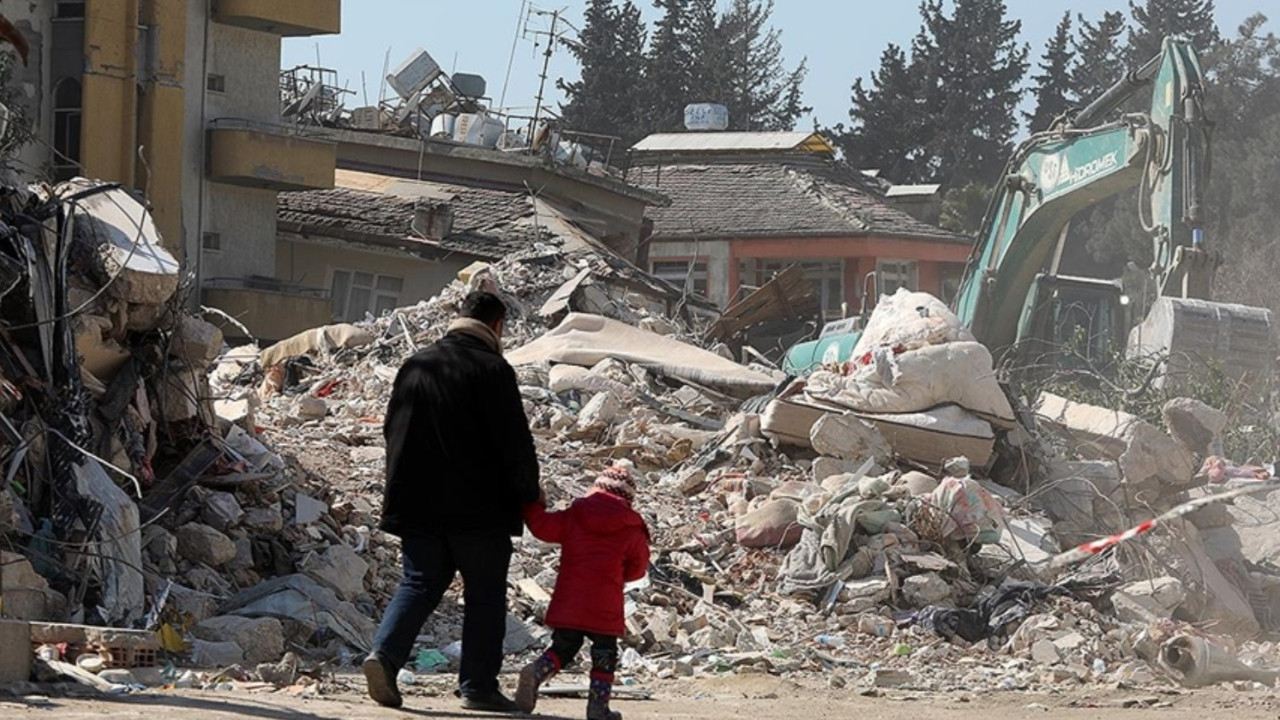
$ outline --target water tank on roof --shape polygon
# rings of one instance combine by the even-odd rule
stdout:
[[[686,129],[693,131],[718,131],[727,129],[729,125],[729,114],[726,106],[712,103],[687,104],[684,110],[684,122]]]
[[[423,89],[442,74],[441,68],[424,49],[419,48],[393,72],[387,76],[387,83],[403,98],[408,99]]]
[[[457,116],[452,114],[441,114],[434,117],[431,123],[430,134],[433,137],[442,136],[451,138],[454,134],[457,120]]]
[[[480,75],[461,73],[455,73],[451,79],[455,90],[461,95],[468,98],[480,98],[485,96],[487,85],[485,79]]]

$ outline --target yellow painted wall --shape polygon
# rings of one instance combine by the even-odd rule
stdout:
[[[83,87],[83,107],[81,161],[84,174],[90,177],[132,185],[135,180],[135,144],[137,124],[137,29],[139,21],[139,0],[88,0],[84,24],[85,40],[85,67]]]
[[[148,77],[144,87],[139,115],[138,141],[147,166],[138,172],[138,186],[145,191],[152,204],[154,219],[167,248],[182,255],[184,248],[182,208],[183,190],[185,94],[184,90],[187,12],[187,0],[142,0],[140,11],[142,23],[153,28],[155,59],[154,75]]]
[[[280,190],[328,189],[334,187],[336,159],[336,144],[255,130],[217,128],[210,131],[210,178],[216,181]]]
[[[202,298],[205,305],[219,308],[241,322],[261,341],[272,342],[281,340],[308,329],[329,324],[331,313],[331,302],[327,299],[250,289],[205,288],[202,292]],[[240,333],[230,323],[222,328],[228,337],[239,337]]]
[[[474,257],[455,255],[437,262],[411,256],[380,251],[362,251],[356,246],[345,247],[295,240],[289,235],[281,235],[277,243],[275,277],[304,286],[329,290],[332,282],[331,272],[336,269],[359,271],[402,278],[403,284],[399,299],[400,306],[408,306],[435,296],[456,277],[457,272],[473,262]]]

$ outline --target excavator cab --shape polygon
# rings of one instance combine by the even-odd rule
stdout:
[[[1043,375],[1053,370],[1088,370],[1100,368],[1123,354],[1130,324],[1128,300],[1119,281],[1041,273],[1036,276],[1028,293],[1019,322],[1018,341],[1013,350],[1017,366],[1034,375]]]

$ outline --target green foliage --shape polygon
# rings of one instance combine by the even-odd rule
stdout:
[[[562,116],[569,127],[579,129],[608,128],[610,134],[621,136],[628,145],[643,137],[644,129],[640,120],[644,101],[643,88],[634,80],[643,73],[644,61],[645,28],[638,8],[629,0],[619,7],[611,0],[591,0],[585,12],[585,24],[577,42],[569,46],[582,68],[580,80],[573,82],[559,81],[558,85],[565,93],[568,100],[562,107]]]
[[[1074,104],[1082,106],[1100,95],[1122,77],[1127,68],[1124,34],[1127,20],[1122,12],[1105,12],[1100,19],[1091,23],[1082,15],[1078,15],[1079,28],[1072,44],[1075,57],[1070,73],[1070,94]]]
[[[1193,398],[1224,412],[1229,420],[1223,439],[1224,450],[1228,458],[1241,463],[1272,461],[1280,447],[1280,427],[1274,421],[1280,411],[1280,399],[1269,387],[1269,380],[1238,382],[1229,377],[1218,363],[1207,363],[1195,369],[1189,377],[1179,378],[1173,390],[1157,387],[1153,380],[1164,368],[1164,357],[1126,357],[1119,350],[1090,358],[1088,339],[1078,333],[1061,352],[1055,364],[1066,369],[1053,372],[1047,378],[1030,375],[1015,379],[1015,392],[1032,401],[1041,391],[1053,393],[1074,401],[1117,410],[1137,416],[1159,427],[1164,427],[1160,409],[1175,396]]]
[[[790,130],[809,109],[803,104],[801,88],[807,71],[803,60],[790,71],[784,66],[780,31],[769,26],[774,0],[734,0],[720,13],[716,0],[655,0],[654,4],[662,13],[648,34],[638,9],[628,0],[619,7],[616,0],[590,0],[579,41],[571,46],[582,70],[579,81],[559,83],[569,101],[561,108],[567,124],[573,129],[620,136],[629,144],[650,133],[683,130],[684,106],[697,102],[723,103],[729,110],[731,130]]]
[[[1020,86],[1027,69],[1028,48],[1018,42],[1021,22],[1008,19],[1004,0],[956,0],[951,14],[945,12],[942,0],[925,0],[921,5],[922,26],[912,45],[910,61],[893,45],[883,54],[880,70],[872,76],[869,85],[858,79],[853,86],[852,128],[835,128],[850,161],[862,167],[879,166],[883,172],[887,164],[901,176],[888,175],[895,182],[939,181],[952,186],[993,181],[1012,150],[1011,141],[1017,129],[1016,107],[1023,93]],[[908,158],[901,163],[883,163],[892,153]],[[884,139],[898,144],[874,150]]]
[[[1160,53],[1162,40],[1168,36],[1177,36],[1187,39],[1196,47],[1203,49],[1212,48],[1218,44],[1220,37],[1214,18],[1214,0],[1144,0],[1140,3],[1130,0],[1129,5],[1135,25],[1130,29],[1128,59],[1132,65],[1139,65]]]
[[[991,187],[975,182],[948,191],[944,197],[941,212],[940,225],[945,229],[965,235],[976,236],[981,229],[982,222],[991,197]]]
[[[1067,11],[1058,25],[1054,36],[1049,42],[1039,66],[1041,73],[1032,77],[1035,84],[1031,91],[1037,101],[1034,112],[1024,115],[1031,133],[1049,129],[1055,119],[1064,114],[1071,105],[1069,98],[1071,87],[1070,70],[1076,58],[1071,43],[1072,15]]]

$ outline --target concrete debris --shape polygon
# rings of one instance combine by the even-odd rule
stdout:
[[[892,454],[892,450],[875,426],[852,415],[827,414],[815,423],[810,433],[810,440],[814,450],[823,455],[851,461],[873,458],[879,460],[887,460]]]
[[[280,621],[274,618],[248,618],[237,616],[220,616],[205,620],[192,628],[193,635],[199,639],[220,643],[233,643],[243,650],[245,661],[253,664],[278,660],[284,651],[284,632]]]
[[[1111,599],[1118,618],[1124,622],[1148,623],[1163,619],[1169,619],[1188,597],[1183,583],[1176,578],[1166,576],[1158,578],[1131,583],[1116,590]]]
[[[72,490],[105,506],[101,521],[128,540],[99,529],[84,547],[109,558],[92,562],[74,552],[1,557],[4,610],[157,629],[180,663],[227,668],[227,673],[179,675],[181,685],[216,686],[233,672],[278,688],[308,682],[311,668],[349,666],[366,653],[400,576],[398,543],[377,529],[386,461],[380,423],[401,361],[443,335],[468,287],[478,283],[501,292],[510,310],[504,341],[517,373],[551,505],[567,504],[607,464],[625,457],[645,480],[636,506],[649,523],[655,560],[649,577],[629,588],[623,670],[630,675],[670,678],[729,673],[828,673],[833,685],[981,692],[1087,683],[1168,683],[1155,668],[1170,629],[1192,621],[1249,643],[1269,607],[1280,608],[1280,578],[1240,556],[1259,544],[1235,535],[1241,516],[1207,511],[1151,536],[1148,564],[1121,554],[1102,556],[1079,591],[1046,563],[1058,549],[1113,532],[1180,502],[1197,482],[1191,458],[1217,446],[1225,428],[1215,410],[1181,399],[1164,406],[1165,431],[1131,415],[1043,394],[1035,406],[1037,424],[1012,430],[1014,413],[995,380],[991,355],[941,312],[922,316],[898,297],[903,322],[877,321],[879,337],[909,336],[904,351],[876,340],[845,373],[827,370],[775,392],[782,378],[769,368],[739,364],[728,347],[711,347],[699,304],[654,293],[652,278],[593,254],[538,248],[468,272],[434,298],[363,323],[316,328],[269,348],[225,348],[217,328],[179,313],[163,256],[152,274],[126,267],[128,282],[64,328],[85,360],[59,358],[32,370],[30,388],[75,383],[90,399],[82,445],[104,448],[127,475],[80,463],[83,491],[65,482],[76,456],[27,405],[8,404],[0,376],[0,413],[33,449],[13,479],[30,493],[0,490],[0,533],[15,549],[79,544],[53,518],[91,519],[52,500]],[[546,643],[541,621],[555,581],[557,549],[527,537],[515,540],[505,651],[524,663]],[[422,629],[413,655],[418,672],[456,671],[463,629],[457,586]],[[991,458],[1009,439],[1038,460],[1016,479]],[[0,336],[1,373],[45,353]],[[1199,648],[1164,653],[1185,676],[1212,678],[1186,662]],[[52,300],[54,289],[37,274],[22,292]],[[50,589],[80,573],[95,582]],[[29,313],[51,319],[51,301]],[[0,652],[0,674],[31,674],[9,668]],[[15,631],[0,621],[0,646]]]
[[[1198,400],[1187,398],[1175,398],[1170,400],[1162,407],[1161,416],[1170,433],[1187,451],[1202,455],[1222,455],[1221,443],[1222,435],[1229,423],[1229,418],[1225,413]]]
[[[225,535],[214,528],[200,523],[192,522],[178,528],[176,535],[179,555],[188,561],[217,568],[232,560],[236,555],[236,545]]]
[[[351,549],[343,544],[337,544],[330,547],[322,553],[313,553],[307,556],[299,566],[304,573],[337,592],[340,597],[347,600],[354,600],[364,593],[364,578],[370,565]]]

